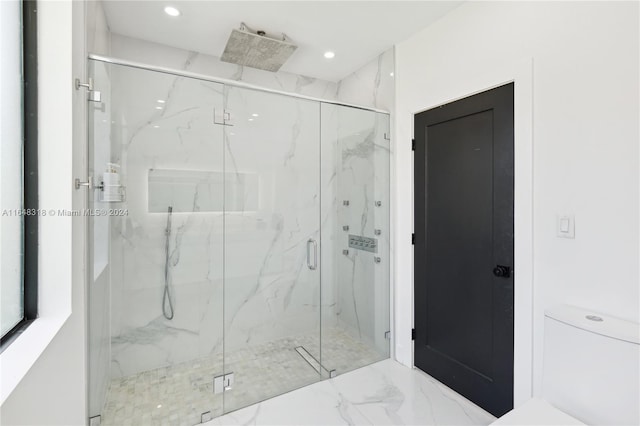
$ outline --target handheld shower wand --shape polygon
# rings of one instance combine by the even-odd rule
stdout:
[[[163,316],[168,320],[172,320],[174,316],[174,309],[169,287],[169,256],[171,228],[172,206],[168,206],[168,210],[167,225],[165,231],[166,240],[165,243],[165,281],[162,305]]]

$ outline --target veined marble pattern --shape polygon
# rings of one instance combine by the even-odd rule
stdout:
[[[322,378],[294,349],[301,345],[311,353],[316,352],[320,344],[319,337],[307,335],[281,339],[226,354],[223,361],[222,354],[201,358],[187,362],[147,371],[131,376],[115,379],[111,383],[102,417],[102,425],[141,426],[154,424],[181,425],[191,426],[200,422],[201,414],[210,411],[213,417],[248,405],[318,381]],[[323,331],[322,362],[327,370],[336,369],[337,373],[350,370],[355,357],[359,362],[370,364],[385,357],[380,353],[338,329]],[[223,394],[213,394],[213,378],[223,372],[235,374],[233,389]]]
[[[340,325],[359,345],[376,348],[374,358],[350,350],[354,344],[333,351],[338,371],[347,371],[388,356],[389,296],[388,247],[381,247],[382,264],[374,264],[372,253],[359,253],[362,263],[341,254],[346,241],[342,227],[346,222],[359,233],[370,235],[376,227],[383,230],[379,240],[388,242],[388,147],[384,137],[389,125],[389,116],[335,105],[333,119],[323,113],[333,105],[160,73],[102,63],[111,88],[102,105],[107,136],[93,142],[108,155],[94,165],[98,179],[104,161],[121,164],[121,179],[127,190],[127,200],[116,207],[128,209],[128,216],[109,218],[110,324],[102,329],[110,334],[111,378],[130,378],[142,373],[141,380],[161,382],[195,360],[222,358],[223,334],[228,367],[238,351],[253,350],[276,354],[289,345],[288,336],[305,336],[307,351],[320,358],[319,331]],[[263,393],[280,373],[259,363],[241,365],[239,372],[255,370],[265,383],[247,386],[235,406],[232,393],[227,396],[229,407],[239,407],[310,382],[284,379],[280,390]],[[159,185],[149,186],[149,170],[161,170],[184,175],[224,176],[224,191],[214,190],[215,184],[195,185],[186,195]],[[171,321],[162,316],[167,213],[163,204],[175,205],[170,243],[170,290],[176,314]],[[307,268],[307,239],[318,240],[323,281],[321,289],[320,271]],[[221,108],[230,109],[232,126],[217,126],[212,122]],[[325,339],[321,352],[325,365],[332,360],[330,340]],[[194,383],[172,382],[176,390],[190,390]],[[346,196],[355,200],[348,214],[341,205]],[[188,69],[197,58],[189,55],[181,68]],[[168,191],[160,197],[149,197],[149,191]],[[245,185],[246,176],[256,177],[257,184]],[[382,200],[382,208],[372,207],[375,200]],[[278,359],[275,365],[287,365],[287,361]],[[192,408],[194,401],[181,401]],[[156,397],[148,393],[146,403]],[[175,412],[161,417],[171,419]],[[156,203],[150,212],[149,201]]]
[[[111,37],[111,54],[115,57],[137,62],[193,72],[205,75],[248,83],[256,86],[330,100],[336,100],[337,83],[281,71],[275,73],[248,67],[222,62],[218,57],[202,53],[175,48],[113,33]]]
[[[336,257],[335,263],[336,267],[334,290],[336,302],[335,310],[338,324],[351,332],[353,336],[376,345],[381,350],[389,350],[389,342],[385,338],[385,332],[389,330],[389,285],[390,273],[389,234],[389,158],[391,150],[388,138],[389,132],[389,119],[387,115],[334,105],[322,105],[323,118],[323,129],[332,130],[331,137],[336,147],[337,214],[335,235]],[[348,247],[348,238],[350,234],[378,239],[377,254]],[[349,250],[346,255],[342,250]]]
[[[121,377],[202,357],[220,352],[222,340],[223,264],[223,211],[199,212],[199,193],[193,193],[190,211],[183,214],[183,198],[160,197],[167,205],[158,207],[156,212],[149,212],[149,171],[153,169],[223,173],[223,128],[213,124],[214,110],[221,110],[223,103],[223,87],[219,84],[116,65],[107,65],[112,88],[111,103],[103,106],[111,110],[111,139],[93,142],[111,145],[111,161],[121,166],[121,183],[126,186],[126,201],[117,206],[128,210],[128,215],[111,217],[110,265],[111,269],[111,377]],[[166,210],[169,205],[177,205],[172,218],[172,231],[169,237],[169,286],[175,314],[173,321],[162,317],[167,216]],[[222,206],[222,192],[208,194],[211,206]]]
[[[392,425],[487,425],[496,420],[493,416],[421,371],[403,366],[391,359],[387,359],[326,381],[320,382],[223,416],[204,424],[208,426],[237,425]]]
[[[343,79],[338,84],[337,99],[342,102],[382,109],[388,111],[393,111],[395,103],[394,48],[390,48],[368,63]]]

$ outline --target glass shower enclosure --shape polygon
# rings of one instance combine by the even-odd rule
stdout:
[[[193,425],[263,400],[389,357],[389,118],[388,114],[219,82],[212,79],[96,57],[88,63],[100,101],[89,101],[89,173],[96,185],[89,193],[90,216],[88,281],[89,307],[89,415],[108,425],[178,424]]]

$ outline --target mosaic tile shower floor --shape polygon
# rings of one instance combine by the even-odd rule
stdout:
[[[317,358],[319,342],[317,335],[282,339],[227,354],[225,371],[234,373],[235,382],[230,391],[220,394],[213,394],[213,377],[221,374],[223,366],[222,354],[143,372],[135,375],[112,380],[107,396],[100,423],[107,426],[126,426],[163,425],[190,426],[201,423],[202,413],[210,412],[212,417],[223,415],[223,401],[228,412],[318,381],[320,377],[317,371],[294,349],[300,345]],[[361,341],[355,339],[340,329],[323,330],[322,364],[329,370],[334,369],[340,374],[375,362],[387,357]]]

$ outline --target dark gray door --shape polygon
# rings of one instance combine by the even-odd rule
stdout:
[[[513,407],[513,123],[513,84],[509,84],[415,115],[415,289],[415,365],[496,416],[502,415]]]

